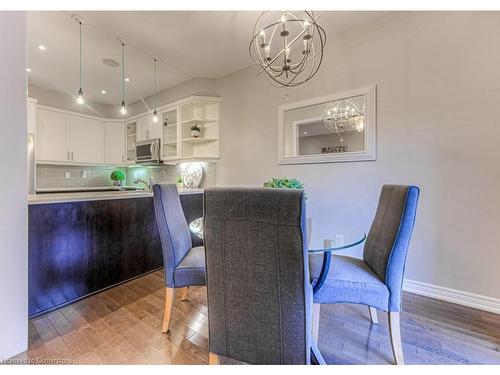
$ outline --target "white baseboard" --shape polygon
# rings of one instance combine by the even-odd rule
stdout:
[[[403,290],[412,293],[445,301],[470,307],[495,313],[500,315],[500,299],[490,297],[463,291],[448,288],[412,280],[404,279]]]

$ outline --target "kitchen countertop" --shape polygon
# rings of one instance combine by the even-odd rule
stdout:
[[[66,192],[56,193],[34,194],[28,195],[28,204],[31,205],[39,204],[62,203],[68,202],[89,201],[119,199],[141,198],[154,196],[152,192],[138,190],[140,191],[114,191],[92,192]],[[203,189],[179,189],[179,195],[190,194],[199,194],[203,193]]]
[[[115,186],[106,186],[94,187],[84,186],[82,187],[73,187],[51,188],[37,188],[36,191],[38,193],[75,192],[96,191],[123,191],[126,189],[135,191],[136,190],[145,190],[134,186],[125,186],[121,187]]]

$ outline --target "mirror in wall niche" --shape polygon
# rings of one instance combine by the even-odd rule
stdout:
[[[366,87],[327,96],[284,105],[279,107],[279,164],[323,163],[376,160],[376,85]]]

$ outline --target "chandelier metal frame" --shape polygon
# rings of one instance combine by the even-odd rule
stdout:
[[[317,72],[322,63],[326,41],[326,31],[317,23],[319,16],[315,17],[313,11],[302,11],[305,16],[301,18],[288,11],[284,11],[278,21],[263,25],[264,18],[271,12],[267,11],[262,13],[255,24],[252,39],[249,46],[249,53],[254,62],[261,66],[261,70],[258,75],[264,72],[280,87],[296,87],[310,80]],[[299,44],[298,39],[302,39],[302,57],[295,62],[291,58],[292,49]],[[271,56],[271,46],[275,38],[280,45],[278,52],[275,56]],[[303,29],[295,36],[290,35],[290,31],[298,22]],[[271,37],[266,41],[266,33]],[[313,45],[319,40],[319,45]]]

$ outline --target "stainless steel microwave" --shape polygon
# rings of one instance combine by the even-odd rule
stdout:
[[[136,163],[141,164],[160,164],[160,139],[152,139],[150,140],[141,141],[136,143]]]

